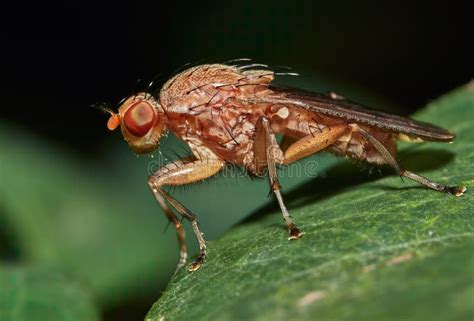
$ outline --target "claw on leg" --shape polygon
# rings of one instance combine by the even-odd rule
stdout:
[[[467,189],[465,186],[451,186],[453,187],[448,187],[448,192],[455,196],[458,197],[462,196]]]
[[[199,269],[202,265],[204,261],[206,254],[206,252],[202,250],[201,251],[197,258],[190,264],[189,263],[188,270],[189,272],[193,272]]]
[[[304,232],[301,232],[292,222],[292,224],[288,226],[289,236],[288,240],[296,240],[300,238],[304,235]]]

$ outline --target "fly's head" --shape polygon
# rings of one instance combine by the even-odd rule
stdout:
[[[108,130],[114,130],[120,126],[121,131],[125,141],[127,142],[132,150],[138,154],[148,153],[156,149],[159,145],[160,138],[166,130],[165,121],[165,113],[160,103],[149,94],[145,93],[140,93],[130,97],[124,101],[118,109],[118,113],[107,111],[111,114],[107,124]]]

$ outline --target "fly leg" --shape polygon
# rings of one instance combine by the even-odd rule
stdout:
[[[166,203],[164,198],[161,193],[159,193],[157,188],[154,183],[151,176],[148,182],[149,186],[153,193],[160,206],[168,219],[168,220],[174,224],[177,232],[178,243],[179,249],[179,260],[176,269],[176,271],[183,267],[186,261],[187,257],[187,249],[185,241],[184,229],[181,221],[170,208]]]
[[[292,144],[285,150],[283,164],[289,164],[296,161],[318,152],[326,148],[334,143],[345,134],[351,130],[346,124],[336,126],[335,125],[325,129],[313,135],[308,135],[298,140]]]
[[[275,164],[278,163],[286,165],[315,153],[318,152],[334,143],[342,136],[351,129],[346,125],[332,126],[331,129],[327,129],[315,135],[308,135],[300,139],[293,143],[285,150],[284,155],[279,156],[282,152],[277,144],[273,133],[270,128],[269,120],[263,116],[258,122],[256,128],[256,135],[254,145],[254,152],[255,158],[254,163],[257,174],[263,174],[264,169],[268,167],[268,171],[271,188],[278,200],[282,213],[284,219],[288,227],[291,240],[300,238],[303,234],[296,226],[292,220],[283,202],[280,190],[280,186],[276,172],[276,168]]]
[[[371,143],[389,165],[395,169],[400,176],[409,178],[433,190],[445,193],[451,194],[458,197],[464,195],[462,194],[466,191],[466,187],[460,186],[449,186],[434,182],[422,176],[401,168],[396,160],[384,146],[384,145],[369,133],[362,129],[357,126],[357,131],[361,133],[365,139]]]
[[[174,223],[177,231],[180,250],[180,258],[177,269],[181,268],[185,263],[187,254],[182,224],[167,204],[170,204],[178,213],[191,222],[194,233],[199,244],[200,252],[197,258],[192,262],[188,268],[190,272],[194,271],[200,268],[206,255],[206,243],[198,226],[195,214],[190,211],[170,195],[162,188],[165,186],[171,186],[184,185],[205,179],[215,174],[221,170],[224,165],[224,161],[216,159],[210,160],[199,160],[187,163],[181,162],[174,162],[163,167],[158,171],[149,177],[148,184],[156,199],[170,221]]]
[[[281,187],[276,172],[276,158],[279,157],[280,161],[283,156],[282,152],[276,141],[275,137],[270,128],[270,123],[267,117],[263,117],[258,120],[256,127],[256,134],[254,144],[254,164],[256,173],[262,175],[267,168],[270,186],[278,201],[285,222],[289,232],[289,240],[299,239],[303,234],[296,226],[291,218],[285,205],[280,190]]]

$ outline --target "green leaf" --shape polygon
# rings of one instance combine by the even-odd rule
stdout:
[[[90,321],[99,320],[99,314],[89,295],[78,283],[70,280],[60,273],[42,268],[29,268],[8,266],[10,267],[0,267],[0,320],[5,321],[79,321]]]
[[[147,315],[146,321],[173,320],[442,320],[469,320],[473,318],[474,274],[473,240],[474,204],[469,189],[464,197],[458,198],[422,188],[413,182],[392,176],[367,182],[367,174],[361,173],[352,164],[330,167],[325,179],[318,178],[284,194],[294,219],[306,234],[302,239],[290,242],[281,221],[281,214],[275,206],[266,207],[256,213],[252,219],[232,229],[221,238],[209,244],[208,259],[201,269],[191,274],[183,270],[176,274],[166,290]],[[474,182],[474,132],[471,127],[474,116],[474,85],[470,84],[432,103],[414,118],[434,123],[454,131],[459,136],[453,144],[426,144],[416,145],[402,144],[401,161],[406,167],[443,183],[472,187]]]

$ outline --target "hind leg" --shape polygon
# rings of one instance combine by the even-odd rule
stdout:
[[[422,176],[401,168],[397,161],[385,147],[382,143],[369,133],[363,129],[357,126],[357,131],[362,134],[365,139],[370,142],[388,164],[394,168],[400,176],[409,178],[433,190],[445,193],[451,194],[457,197],[462,196],[465,191],[466,191],[466,187],[462,186],[449,186],[429,180],[429,179]]]

